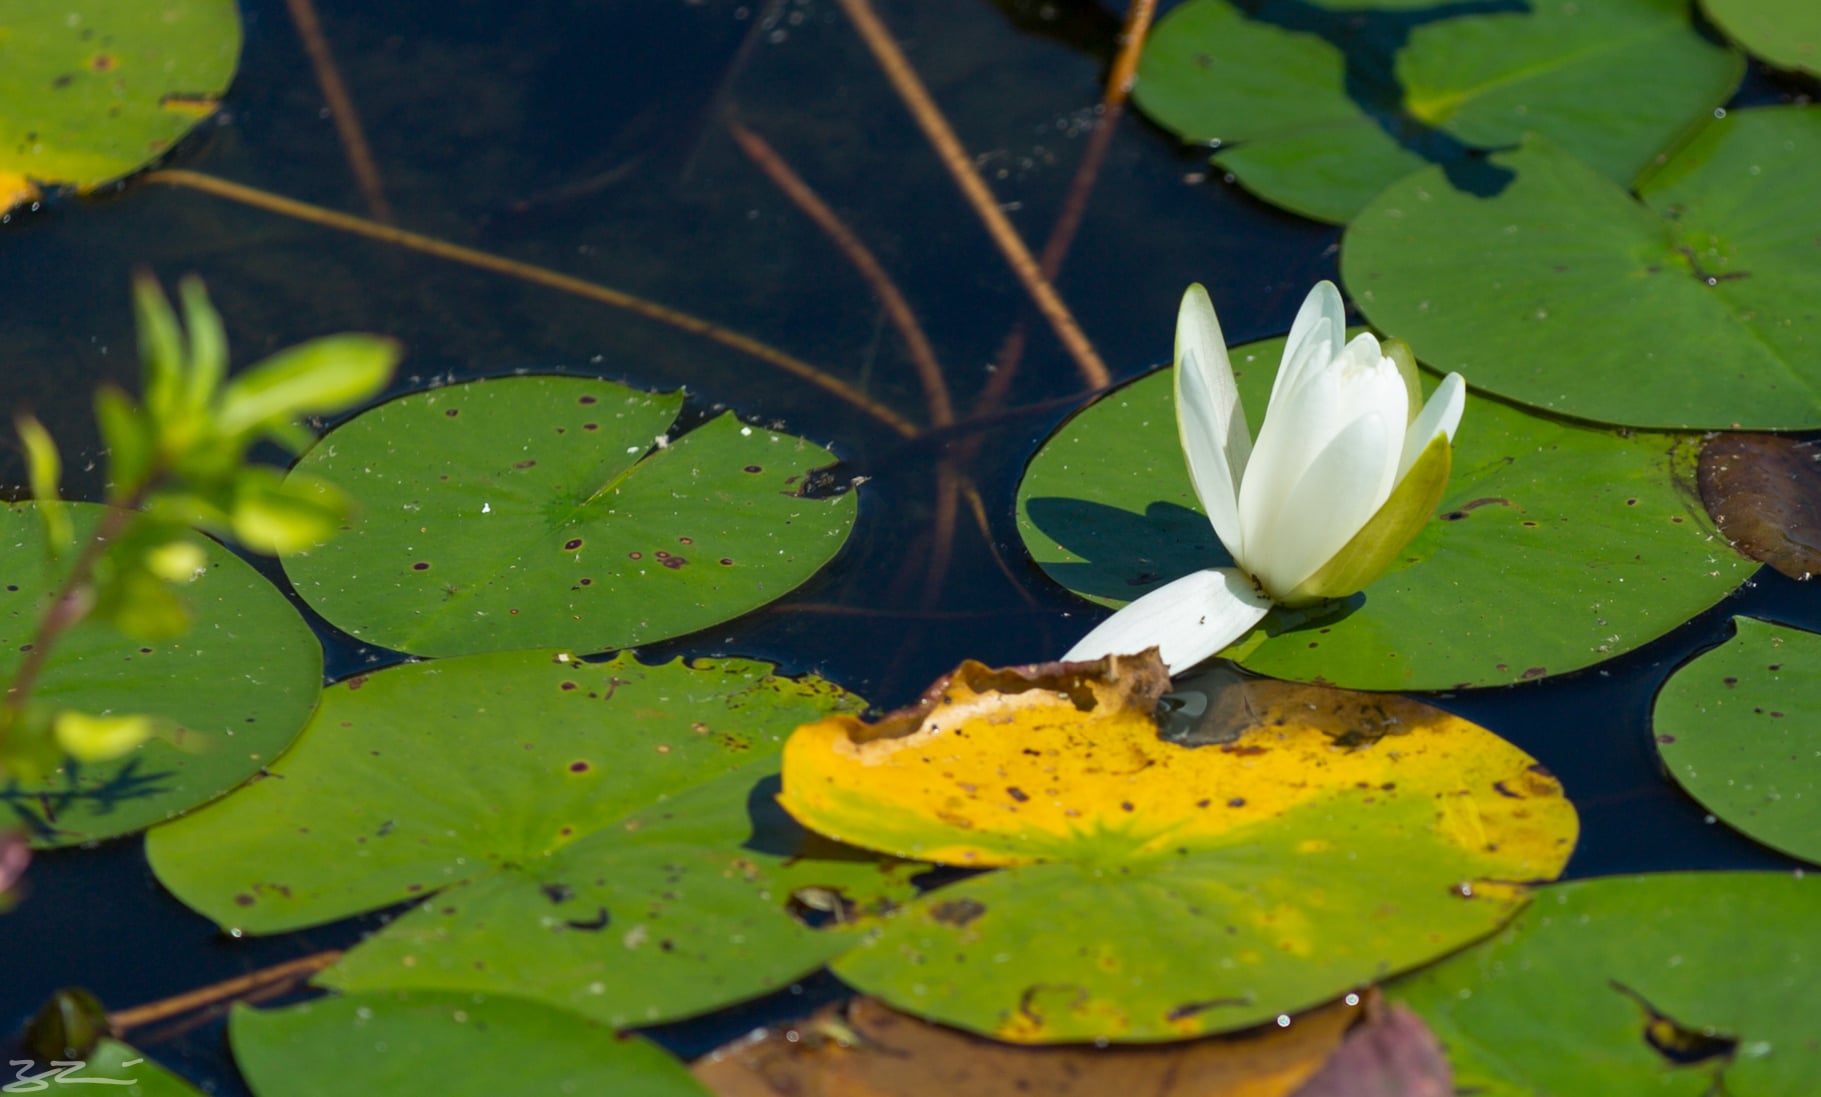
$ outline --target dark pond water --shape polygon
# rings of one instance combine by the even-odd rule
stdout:
[[[322,1],[319,8],[403,226],[639,294],[781,346],[922,421],[921,391],[875,300],[834,247],[744,158],[723,127],[730,110],[762,134],[875,251],[922,317],[961,408],[972,407],[1010,326],[1032,318],[1024,295],[831,0],[593,0],[392,2]],[[658,390],[687,386],[698,414],[720,405],[831,446],[866,483],[854,539],[832,567],[777,606],[647,654],[749,654],[825,675],[886,707],[903,704],[962,657],[1009,664],[1054,657],[1099,616],[1026,564],[1010,515],[1022,465],[1082,391],[1072,364],[1039,323],[1010,388],[1009,412],[948,438],[907,443],[847,406],[719,346],[588,301],[173,187],[143,184],[88,200],[62,200],[0,228],[0,398],[37,411],[72,454],[71,495],[97,495],[89,395],[98,383],[136,378],[126,284],[133,268],[202,273],[229,326],[237,363],[316,334],[353,328],[394,334],[410,347],[399,389],[518,370],[583,372]],[[1191,279],[1209,284],[1233,342],[1281,333],[1311,283],[1334,274],[1339,231],[1280,214],[1205,173],[1202,159],[1131,116],[1120,127],[1059,289],[1115,374],[1135,377],[1167,358],[1177,297]],[[1511,689],[1454,694],[1436,700],[1519,743],[1564,779],[1584,826],[1570,874],[1791,864],[1715,824],[1660,776],[1647,732],[1649,698],[1675,664],[1724,637],[1734,612],[1821,628],[1821,592],[1766,572],[1718,608],[1649,647],[1594,670]],[[1084,148],[1118,14],[1091,4],[881,0],[880,7],[1028,241],[1045,238]],[[58,986],[84,985],[120,1009],[359,938],[379,917],[268,940],[230,940],[160,891],[135,838],[40,856],[19,909],[0,919],[0,1026],[20,1024]],[[245,3],[247,44],[227,108],[172,159],[178,165],[353,213],[363,204],[281,0]],[[930,589],[937,458],[962,442],[990,524],[991,549],[964,511],[945,578]],[[217,1021],[185,1032],[134,1034],[155,1055],[219,1092],[242,1092]],[[658,1034],[689,1054],[835,989],[823,979],[754,1006]],[[323,630],[332,676],[393,661]],[[1745,101],[1778,101],[1781,90],[1754,74]],[[18,458],[6,456],[0,477],[20,480]],[[1046,8],[1053,21],[1013,20]]]

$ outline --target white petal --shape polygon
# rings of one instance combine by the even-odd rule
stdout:
[[[1181,302],[1175,340],[1175,396],[1179,437],[1196,493],[1217,534],[1230,553],[1237,559],[1243,549],[1238,509],[1238,485],[1246,467],[1252,447],[1222,333],[1210,299],[1201,284],[1191,284]]]
[[[1260,562],[1295,548],[1269,540],[1280,526],[1279,513],[1314,461],[1357,420],[1375,414],[1398,429],[1384,440],[1387,451],[1369,456],[1368,467],[1394,476],[1403,445],[1403,426],[1408,420],[1408,395],[1395,363],[1381,354],[1375,338],[1365,333],[1346,346],[1334,361],[1317,367],[1269,407],[1241,487],[1239,509],[1245,552],[1235,560],[1257,575]]]
[[[1464,411],[1465,388],[1463,379],[1459,373],[1450,373],[1443,380],[1411,423],[1405,441],[1396,476],[1399,482],[1437,434],[1445,433],[1451,442]]]
[[[1188,670],[1240,638],[1270,610],[1272,602],[1257,591],[1248,577],[1232,567],[1197,571],[1169,583],[1131,602],[1089,633],[1063,656],[1063,661],[1087,661],[1111,654],[1134,654],[1156,646],[1172,675]]]
[[[1287,595],[1343,548],[1383,504],[1395,484],[1396,465],[1405,417],[1400,380],[1398,404],[1391,415],[1375,411],[1354,420],[1310,462],[1301,478],[1287,490],[1268,525],[1248,531],[1255,551],[1246,564],[1268,592]]]
[[[1271,399],[1274,403],[1306,375],[1311,365],[1322,366],[1330,362],[1345,343],[1344,307],[1338,290],[1331,282],[1323,280],[1316,285],[1306,297],[1293,323],[1273,386]]]

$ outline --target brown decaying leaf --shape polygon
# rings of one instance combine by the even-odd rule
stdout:
[[[1007,1094],[1040,1094],[1046,1097],[1210,1097],[1287,1097],[1331,1056],[1360,1009],[1338,1002],[1296,1017],[1287,1028],[1272,1026],[1244,1034],[1163,1045],[1102,1047],[1067,1045],[1040,1048],[999,1043],[899,1014],[876,1000],[862,997],[824,1008],[808,1021],[763,1030],[703,1057],[691,1067],[699,1081],[720,1097],[1002,1097]]]
[[[1365,1018],[1349,1032],[1339,1049],[1329,1058],[1321,1070],[1294,1092],[1293,1097],[1453,1097],[1452,1071],[1438,1040],[1416,1014],[1399,1003],[1387,1008],[1377,988],[1370,989],[1365,997]]]
[[[1821,445],[1778,435],[1755,433],[1722,433],[1710,437],[1701,450],[1698,479],[1702,501],[1722,534],[1747,556],[1764,562],[1790,578],[1805,579],[1821,570]]]

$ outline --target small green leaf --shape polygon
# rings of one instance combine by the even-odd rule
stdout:
[[[326,480],[301,474],[287,478],[276,470],[263,466],[249,466],[235,479],[230,523],[235,539],[248,548],[263,554],[291,553],[317,547],[334,537],[349,512],[347,497]]]
[[[57,446],[49,433],[35,417],[24,413],[15,420],[27,459],[30,488],[47,528],[48,546],[53,553],[62,552],[72,545],[72,529],[68,514],[60,501],[61,458]]]
[[[304,415],[341,413],[374,397],[385,387],[402,352],[397,342],[372,335],[343,334],[317,338],[280,351],[230,380],[224,388],[215,426],[223,435],[234,436],[281,427]]]
[[[124,391],[112,385],[103,385],[97,390],[95,400],[97,420],[103,443],[109,454],[108,502],[122,504],[146,484],[154,468],[157,444],[151,419]]]
[[[134,276],[133,298],[142,374],[142,396],[156,435],[162,436],[183,425],[187,385],[185,369],[188,358],[183,332],[162,288],[154,277],[143,271]],[[159,436],[160,447],[166,440]]]
[[[106,580],[98,585],[98,593],[91,615],[98,621],[105,622],[127,637],[144,641],[174,640],[188,631],[192,623],[192,616],[184,599],[170,589],[164,580],[145,568],[143,560],[119,560]]]
[[[64,710],[54,717],[52,726],[56,742],[63,751],[80,763],[93,763],[111,760],[126,753],[153,736],[158,730],[155,720],[142,714],[94,715],[73,710]]]
[[[217,391],[228,369],[228,351],[226,333],[220,318],[211,305],[202,281],[192,274],[179,282],[179,294],[188,341],[183,404],[188,416],[200,417],[214,405]]]

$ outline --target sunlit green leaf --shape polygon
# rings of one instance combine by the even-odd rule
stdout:
[[[1821,7],[1810,0],[1702,0],[1702,6],[1708,16],[1730,38],[1750,52],[1777,67],[1806,73],[1811,76],[1821,76]]]
[[[1657,638],[1719,600],[1755,568],[1716,536],[1692,489],[1697,437],[1608,431],[1529,413],[1483,396],[1469,395],[1453,453],[1452,474],[1434,520],[1363,594],[1298,614],[1278,610],[1230,650],[1250,668],[1272,676],[1370,689],[1438,689],[1510,683],[1585,667]],[[1119,605],[1183,574],[1229,562],[1195,498],[1174,427],[1170,374],[1166,369],[1109,394],[1065,424],[1032,461],[1019,490],[1019,527],[1030,553],[1055,581],[1105,605]],[[1271,340],[1233,350],[1241,395],[1256,432],[1281,355],[1283,340]]]
[[[1463,373],[1473,387],[1566,414],[1629,426],[1788,429],[1821,425],[1821,272],[1815,241],[1821,237],[1821,204],[1813,201],[1813,165],[1821,159],[1821,107],[1791,106],[1734,111],[1711,124],[1639,183],[1639,200],[1567,152],[1536,139],[1491,159],[1517,177],[1495,196],[1457,191],[1438,168],[1417,173],[1385,191],[1349,226],[1340,264],[1348,288],[1373,324],[1410,341],[1425,364]]]
[[[22,415],[17,418],[17,429],[26,455],[30,489],[47,529],[47,542],[53,553],[60,553],[72,547],[72,527],[67,511],[60,501],[61,459],[57,446],[49,433],[34,416]]]
[[[1690,126],[1724,101],[1744,71],[1739,56],[1706,40],[1690,23],[1690,0],[1637,0],[1597,4],[1542,0],[1519,11],[1460,12],[1439,4],[1267,0],[1241,8],[1222,0],[1187,0],[1161,20],[1145,49],[1134,97],[1148,115],[1189,143],[1213,145],[1212,161],[1265,200],[1313,218],[1345,223],[1378,192],[1428,161],[1473,174],[1473,151],[1513,144],[1527,133],[1540,133],[1595,164],[1611,179],[1624,185]],[[1435,8],[1415,15],[1381,10],[1415,7]]]
[[[267,466],[250,466],[242,470],[234,482],[230,521],[235,541],[255,551],[267,554],[294,552],[315,547],[331,539],[347,516],[348,504],[345,495],[325,480],[303,474],[285,477]]]
[[[372,335],[346,334],[320,337],[280,351],[232,378],[225,386],[214,424],[221,433],[232,436],[288,422],[306,415],[336,413],[355,407],[377,395],[384,388],[402,352],[397,342]]]
[[[153,426],[153,434],[160,446],[168,444],[166,438],[176,427],[192,421],[185,411],[185,396],[188,386],[185,374],[188,356],[184,333],[162,287],[152,275],[142,271],[134,276],[132,293],[145,409]]]
[[[1821,918],[1821,880],[1772,873],[1678,873],[1585,880],[1544,887],[1528,908],[1491,940],[1387,986],[1387,994],[1415,1009],[1443,1041],[1454,1068],[1456,1092],[1495,1097],[1558,1097],[1649,1093],[1675,1097],[1786,1097],[1809,1092],[1821,1068],[1812,1020],[1821,1009],[1821,959],[1814,947],[1814,927]]]
[[[153,424],[148,415],[122,390],[109,384],[97,389],[95,400],[97,421],[103,442],[108,450],[109,469],[108,502],[125,503],[129,494],[142,486],[152,470],[156,455],[156,441]]]
[[[0,121],[0,194],[9,191],[8,180],[73,185],[87,189],[128,174],[165,152],[198,122],[212,114],[234,73],[241,39],[238,9],[230,0],[71,0],[57,4],[9,3],[0,13],[0,99],[10,105]]]
[[[193,621],[188,602],[170,587],[167,580],[149,569],[144,560],[130,558],[130,554],[116,549],[114,561],[95,601],[91,615],[96,621],[107,624],[127,638],[148,641],[166,641],[178,638],[190,629]]]
[[[418,993],[336,995],[277,1010],[236,1009],[231,1019],[230,1033],[236,1060],[258,1097],[346,1097],[349,1093],[394,1097],[499,1097],[504,1094],[637,1095],[641,1097],[707,1097],[679,1061],[638,1036],[620,1036],[606,1026],[564,1011],[504,996]]]
[[[362,516],[358,527],[326,546],[286,558],[285,567],[299,593],[334,624],[360,639],[419,654],[442,655],[553,645],[597,652],[676,636],[732,618],[779,598],[816,572],[843,544],[853,523],[854,497],[814,499],[797,495],[808,470],[834,461],[830,452],[795,437],[746,425],[726,413],[673,439],[669,436],[682,396],[645,394],[607,381],[564,377],[520,377],[445,387],[384,403],[330,433],[298,463],[298,474],[322,476],[349,492]]]
[[[777,987],[805,974],[847,946],[845,940],[810,929],[786,912],[794,893],[838,896],[855,914],[910,895],[911,866],[894,867],[806,835],[769,803],[774,760],[786,733],[801,723],[861,704],[823,681],[778,678],[763,664],[734,659],[646,666],[625,655],[606,663],[585,663],[559,652],[482,655],[392,668],[334,686],[297,746],[254,783],[207,811],[150,834],[147,853],[161,881],[187,903],[236,931],[276,933],[419,897],[427,901],[357,948],[318,980],[345,990],[412,987],[477,990],[537,998],[619,1025],[686,1016]]]
[[[1653,714],[1655,741],[1669,774],[1719,819],[1761,842],[1810,861],[1821,861],[1821,674],[1821,634],[1737,617],[1735,638],[1680,667],[1661,689]]]
[[[157,730],[155,721],[141,714],[90,714],[66,709],[56,715],[53,726],[57,743],[78,765],[110,761],[128,752],[150,738]]]

